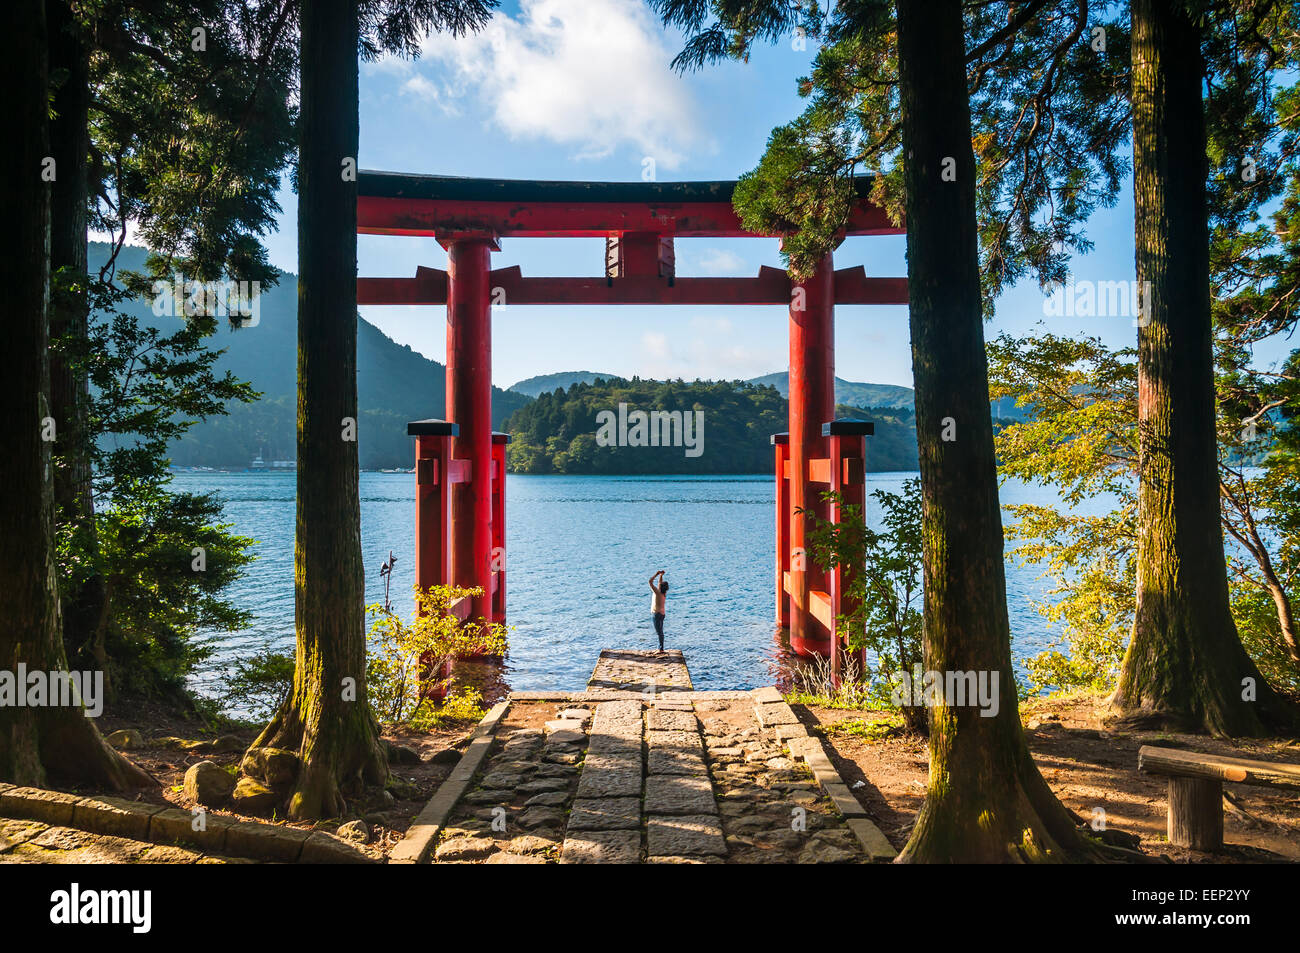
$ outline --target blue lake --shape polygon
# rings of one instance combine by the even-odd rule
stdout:
[[[671,584],[666,628],[667,646],[684,650],[697,688],[749,688],[772,683],[775,646],[773,575],[774,553],[774,482],[767,476],[671,477],[507,476],[508,623],[513,627],[504,678],[516,690],[572,690],[584,688],[600,647],[655,647],[646,579],[663,568]],[[235,532],[257,539],[257,559],[230,593],[234,602],[253,613],[256,621],[248,630],[212,636],[215,656],[194,680],[199,691],[220,696],[221,678],[231,659],[269,647],[292,651],[294,640],[293,546],[295,477],[294,473],[177,473],[176,489],[219,492]],[[361,474],[362,534],[368,602],[383,602],[385,585],[379,570],[391,550],[398,556],[391,587],[394,606],[408,607],[413,583],[414,475],[369,472]],[[1031,605],[1047,588],[1038,568],[1007,564],[1007,593],[1016,659],[1040,652],[1055,634]],[[1054,490],[1014,483],[1002,489],[1002,503],[1055,502]],[[876,488],[896,489],[915,473],[868,473],[868,492]],[[876,517],[868,500],[868,521]]]

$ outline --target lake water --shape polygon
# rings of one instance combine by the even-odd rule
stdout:
[[[504,675],[515,690],[582,690],[602,646],[655,648],[646,579],[656,570],[665,568],[670,585],[665,644],[685,651],[696,688],[749,688],[772,683],[775,648],[773,575],[774,555],[774,487],[770,476],[661,477],[533,476],[511,474],[507,480],[508,623],[514,628]],[[216,655],[195,678],[196,689],[220,696],[220,680],[231,659],[269,647],[292,651],[294,643],[293,551],[295,475],[291,473],[185,473],[175,475],[176,489],[219,492],[235,532],[257,539],[257,560],[230,592],[233,601],[254,614],[255,624],[247,630],[213,636]],[[385,582],[378,571],[392,550],[398,558],[392,581],[392,603],[405,611],[413,584],[414,474],[368,472],[361,475],[362,536],[368,602],[383,602]],[[1016,659],[1039,652],[1054,633],[1030,604],[1046,589],[1037,568],[1008,565],[1006,585]],[[1017,484],[1003,487],[1002,503],[1055,502],[1054,490]],[[868,489],[896,489],[915,473],[868,473]],[[878,516],[868,499],[868,521]]]

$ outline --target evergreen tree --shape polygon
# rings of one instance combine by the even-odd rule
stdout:
[[[226,275],[269,285],[277,278],[257,237],[274,223],[276,188],[293,144],[291,96],[295,63],[290,1],[248,5],[222,0],[146,0],[100,4],[48,0],[53,115],[51,151],[60,171],[53,185],[51,260],[53,272],[51,375],[55,444],[55,502],[68,651],[74,658],[106,672],[130,674],[126,686],[134,693],[163,690],[184,703],[183,676],[194,657],[185,640],[200,621],[233,624],[240,616],[213,595],[234,577],[226,572],[191,572],[185,582],[174,553],[151,549],[152,559],[141,559],[120,546],[102,547],[100,538],[156,540],[147,514],[166,514],[170,539],[207,543],[216,564],[235,567],[247,562],[242,541],[219,529],[220,506],[215,498],[176,494],[167,488],[167,445],[193,420],[224,413],[227,401],[252,399],[252,391],[229,378],[217,379],[207,372],[216,356],[202,342],[214,326],[205,304],[174,334],[160,334],[140,325],[122,307],[131,292],[153,298],[152,279],[209,281]],[[145,273],[133,275],[115,267],[130,227],[153,249]],[[87,261],[87,227],[114,235],[111,253],[91,274]],[[155,592],[157,613],[136,601],[131,592]]]
[[[1269,686],[1243,648],[1232,615],[1221,522],[1210,279],[1207,129],[1202,89],[1208,69],[1205,48],[1207,21],[1226,29],[1243,10],[1175,0],[1131,0],[1135,230],[1137,277],[1145,298],[1138,335],[1138,434],[1137,591],[1134,626],[1113,702],[1131,724],[1169,724],[1227,735],[1252,734],[1296,721],[1296,710]],[[1247,17],[1273,4],[1245,4]]]
[[[387,764],[366,694],[366,635],[358,485],[356,357],[356,176],[359,133],[358,55],[377,56],[385,50],[414,54],[419,36],[434,29],[460,34],[485,24],[493,5],[479,0],[397,0],[360,3],[356,0],[322,0],[304,5],[300,21],[299,222],[298,485],[295,555],[296,661],[293,691],[252,746],[288,749],[299,754],[300,765],[287,807],[291,818],[316,818],[341,814],[347,797],[387,778]]]
[[[966,66],[971,59],[986,58],[990,67],[1027,32],[1024,25],[1051,4],[975,4],[965,19],[961,0],[864,2],[836,6],[828,33],[835,46],[818,54],[818,67],[836,66],[818,82],[824,92],[795,124],[775,131],[761,164],[735,198],[745,223],[795,234],[786,242],[794,272],[806,271],[833,243],[848,211],[847,178],[865,155],[892,167],[875,192],[907,221],[911,329],[923,506],[926,668],[943,672],[985,671],[997,677],[1003,702],[996,716],[986,718],[973,708],[940,705],[931,711],[930,786],[920,816],[900,860],[915,862],[986,862],[1096,859],[1102,847],[1084,836],[1039,774],[1022,734],[1011,664],[995,460],[982,323],[984,309],[977,218],[980,189],[972,143],[972,106]],[[686,65],[744,52],[755,38],[774,38],[793,28],[822,29],[820,14],[769,1],[718,7],[702,2],[663,0],[656,4],[667,20],[693,34],[679,62]],[[1034,163],[1028,186],[1013,193],[1022,201],[1053,194],[1055,172],[1066,169],[1063,155],[1043,162],[1033,147],[1019,153]],[[1079,194],[1060,227],[1069,235],[1085,213],[1081,178],[1075,177]],[[1040,249],[1026,256],[1039,267],[1050,267],[1051,256]],[[957,424],[957,440],[944,441],[940,434],[949,420]],[[1110,183],[1101,169],[1101,195]]]
[[[6,492],[0,495],[0,604],[0,670],[16,679],[21,667],[48,677],[66,670],[53,535],[54,502],[50,447],[52,428],[49,367],[50,187],[49,141],[46,15],[43,0],[19,0],[9,8],[12,49],[2,68],[13,118],[23,132],[0,157],[0,205],[15,242],[0,267],[9,297],[9,370],[0,377],[0,388],[7,410],[0,425],[0,438],[10,457]],[[153,779],[109,748],[79,703],[67,705],[46,697],[41,704],[21,708],[10,699],[0,707],[0,779],[39,786],[53,780],[77,783],[92,782],[116,789],[153,785]],[[10,688],[26,693],[29,684],[17,683]]]

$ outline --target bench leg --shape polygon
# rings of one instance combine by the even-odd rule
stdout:
[[[1214,779],[1171,777],[1168,781],[1168,839],[1171,844],[1203,851],[1218,851],[1223,845],[1222,782]]]

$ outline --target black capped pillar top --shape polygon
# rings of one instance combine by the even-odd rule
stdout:
[[[426,419],[408,423],[407,433],[411,436],[450,436],[454,437],[459,435],[459,426],[455,423],[439,419]]]
[[[822,424],[822,436],[867,436],[874,435],[874,422],[850,418],[839,418]]]

